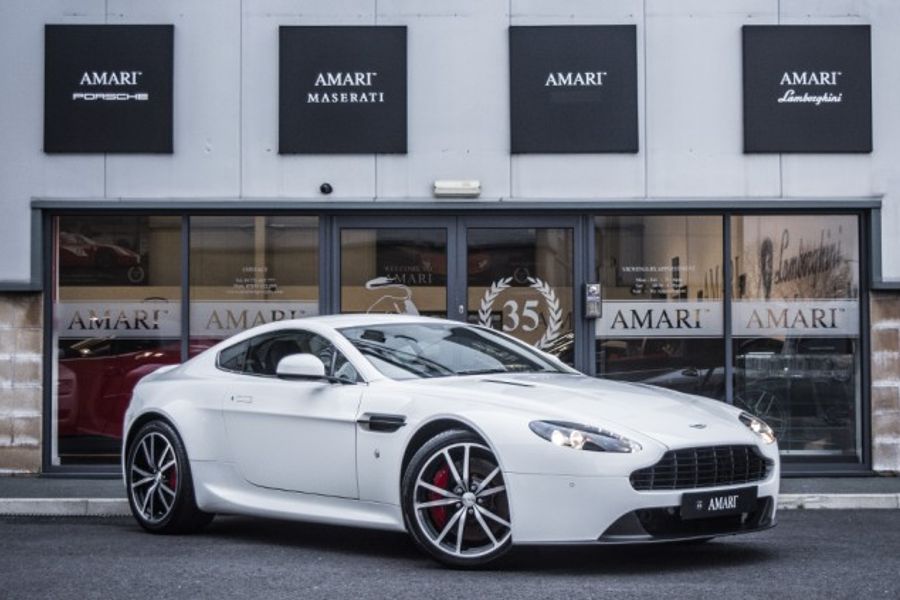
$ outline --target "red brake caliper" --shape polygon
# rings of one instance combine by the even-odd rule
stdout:
[[[167,478],[167,482],[169,486],[173,491],[177,489],[177,470],[174,466],[169,469],[169,472],[166,477]]]
[[[447,519],[447,509],[444,505],[430,508],[429,510],[432,520],[438,529],[442,529],[446,523]],[[449,468],[445,466],[436,472],[432,480],[432,484],[442,489],[447,489],[450,477]],[[444,497],[434,492],[429,492],[428,495],[429,500],[436,500],[441,499]]]

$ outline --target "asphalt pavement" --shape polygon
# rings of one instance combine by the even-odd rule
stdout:
[[[900,510],[841,511],[800,511],[781,512],[780,525],[771,531],[718,540],[699,546],[549,547],[518,549],[494,569],[474,572],[445,569],[419,553],[404,534],[235,517],[219,518],[201,535],[173,537],[147,535],[129,518],[96,518],[0,517],[0,598],[217,598],[292,598],[490,599],[561,598],[690,598],[739,599],[900,598]]]

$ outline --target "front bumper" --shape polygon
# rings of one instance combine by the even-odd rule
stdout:
[[[773,526],[776,522],[779,471],[776,467],[766,479],[757,483],[758,499],[755,511],[738,516],[682,521],[679,514],[683,494],[698,491],[711,492],[746,487],[746,484],[695,489],[656,491],[635,491],[627,477],[580,477],[536,474],[504,473],[511,501],[512,539],[517,544],[591,543],[628,543],[684,540],[759,531]]]

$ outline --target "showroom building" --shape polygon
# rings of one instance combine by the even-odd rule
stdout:
[[[595,376],[648,383],[733,403],[765,418],[778,431],[787,474],[900,472],[900,118],[893,106],[900,95],[900,4],[887,0],[621,0],[614,2],[527,0],[224,1],[50,0],[0,4],[0,46],[8,59],[0,94],[0,355],[0,472],[115,473],[123,418],[133,384],[160,365],[178,362],[247,327],[282,319],[342,312],[418,313],[479,323],[506,331]]]

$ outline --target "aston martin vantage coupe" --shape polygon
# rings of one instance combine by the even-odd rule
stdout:
[[[124,422],[123,469],[131,509],[140,526],[153,533],[182,533],[200,530],[218,514],[238,514],[407,531],[419,547],[446,565],[479,566],[502,556],[512,545],[699,541],[769,528],[775,524],[780,458],[774,433],[763,421],[726,403],[649,386],[621,383],[585,376],[551,356],[496,330],[452,321],[410,316],[342,315],[283,321],[251,329],[216,345],[181,365],[163,367],[144,377],[135,388]]]

